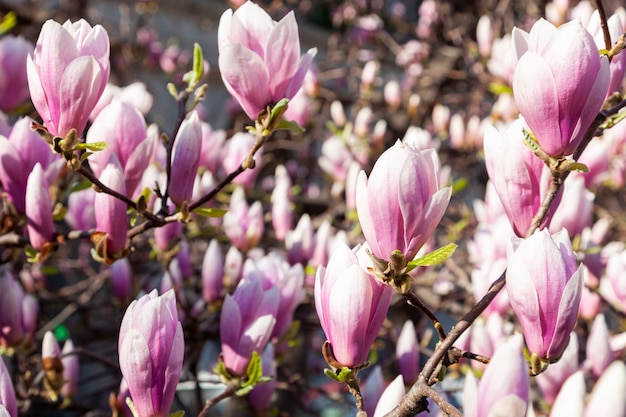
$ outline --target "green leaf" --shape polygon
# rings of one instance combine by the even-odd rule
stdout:
[[[108,148],[108,146],[107,142],[103,141],[99,142],[89,143],[80,143],[76,144],[75,149],[79,150],[86,149],[92,151],[100,151]]]
[[[585,173],[589,172],[589,170],[588,166],[583,163],[579,162],[572,163],[568,168],[569,171],[575,171],[583,173]]]
[[[199,207],[195,209],[191,212],[205,217],[216,218],[220,218],[224,216],[228,210],[216,208],[207,208]]]
[[[180,411],[177,411],[171,414],[170,417],[183,417],[184,415],[184,411],[182,410],[178,410]]]
[[[76,192],[84,190],[90,188],[92,184],[91,182],[87,180],[82,180],[84,181],[76,182],[70,187],[69,192],[70,194]]]
[[[273,120],[277,118],[282,116],[287,109],[289,101],[290,100],[286,98],[282,98],[271,110],[270,116],[270,120]]]
[[[278,130],[287,130],[294,133],[303,133],[304,129],[300,126],[299,126],[297,122],[293,121],[289,121],[282,119],[281,119],[276,128]]]
[[[498,95],[506,93],[512,94],[512,88],[509,86],[503,83],[499,82],[494,82],[489,85],[489,91],[494,94]]]
[[[326,376],[335,381],[340,383],[343,381],[340,381],[338,377],[335,373],[335,372],[330,369],[326,368],[323,371]]]
[[[454,243],[450,243],[433,251],[429,253],[424,256],[414,260],[408,263],[406,268],[405,273],[407,273],[419,266],[431,266],[439,264],[443,262],[449,258],[455,251],[458,246]]]
[[[468,186],[469,182],[467,178],[463,177],[462,177],[453,182],[452,189],[452,193],[456,193],[464,189]]]
[[[167,89],[170,94],[170,96],[171,94],[176,101],[178,98],[178,92],[174,84],[172,83],[168,83],[167,85]]]
[[[247,379],[242,385],[243,387],[256,385],[259,380],[262,376],[262,361],[260,355],[255,351],[253,351],[252,356],[246,370]]]
[[[68,210],[67,207],[61,207],[61,208],[53,213],[53,221],[58,222],[63,220],[65,215],[66,214]]]
[[[17,15],[12,11],[7,13],[6,13],[4,17],[0,23],[0,35],[8,32],[16,26],[17,22]]]
[[[29,264],[30,263],[32,263],[36,262],[37,251],[31,246],[29,245],[25,247],[25,253],[28,259]]]

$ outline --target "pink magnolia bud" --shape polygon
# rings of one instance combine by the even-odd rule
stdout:
[[[128,258],[123,258],[114,262],[111,266],[111,280],[113,295],[120,300],[126,300],[130,297],[132,290],[132,270]]]
[[[291,180],[286,168],[282,165],[277,165],[274,180],[274,188],[271,195],[272,211],[272,224],[277,240],[284,240],[287,233],[291,228],[293,214],[291,206],[292,195],[291,190]]]
[[[100,176],[109,161],[111,154],[116,154],[124,173],[126,194],[131,197],[135,189],[152,158],[156,144],[156,137],[147,135],[147,126],[141,113],[136,109],[118,99],[114,100],[102,110],[94,121],[86,136],[86,143],[105,141],[108,146],[105,150],[95,152],[88,158],[90,166],[96,176]]]
[[[283,114],[284,120],[295,121],[299,126],[306,127],[311,117],[312,101],[306,91],[304,85],[293,97],[290,101],[287,111]]]
[[[396,346],[396,355],[399,370],[407,384],[413,384],[417,379],[419,372],[419,346],[414,324],[411,320],[407,320],[403,326],[402,330],[398,338]]]
[[[253,409],[257,411],[268,410],[270,407],[271,401],[276,385],[276,375],[277,377],[276,365],[274,355],[274,348],[272,344],[268,343],[261,356],[262,364],[262,375],[273,378],[271,380],[265,383],[257,385],[248,395],[247,397]]]
[[[64,384],[60,392],[66,398],[73,398],[76,394],[78,389],[79,367],[79,359],[78,355],[74,353],[74,345],[71,339],[67,339],[61,352],[63,356],[61,360],[63,364],[63,376]]]
[[[385,388],[385,381],[383,375],[382,370],[380,365],[376,365],[366,378],[364,383],[360,387],[363,398],[364,408],[368,416],[373,415],[377,404]]]
[[[402,375],[398,375],[387,387],[383,392],[379,399],[373,415],[375,417],[383,417],[397,406],[405,395],[405,383]]]
[[[197,113],[194,111],[182,124],[175,140],[172,153],[172,164],[171,177],[168,186],[169,196],[174,203],[180,204],[184,201],[190,201],[192,197],[193,187],[197,172],[199,163],[202,139],[202,133],[201,122]]]
[[[587,342],[586,350],[588,353],[586,362],[586,366],[590,371],[593,377],[598,378],[613,361],[613,353],[609,341],[609,333],[605,319],[604,314],[598,314],[595,318],[588,337]]]
[[[372,86],[378,74],[380,68],[380,64],[376,61],[372,61],[370,60],[364,65],[361,76],[361,86],[368,88]]]
[[[27,222],[28,233],[31,246],[37,250],[41,250],[44,244],[50,242],[53,238],[55,231],[52,215],[51,199],[48,188],[48,184],[45,178],[41,165],[37,163],[28,177],[25,200],[26,204],[25,210]]]
[[[11,377],[3,361],[2,357],[0,357],[0,415],[2,415],[4,408],[4,411],[8,417],[18,417],[18,412],[14,388],[11,379]]]
[[[278,22],[273,21],[265,11],[249,0],[234,12],[229,9],[221,16],[218,29],[219,65],[223,80],[228,90],[237,100],[245,112],[254,121],[266,107],[275,103],[284,98],[291,99],[300,88],[316,52],[313,48],[301,57],[297,23],[293,11]]]
[[[607,92],[607,97],[613,93],[622,91],[622,86],[626,69],[626,54],[620,53],[613,57],[610,63],[610,80]],[[594,38],[596,44],[599,49],[606,49],[606,45],[604,39],[604,35],[600,25],[599,13],[596,9],[592,15],[588,24],[587,29]],[[622,21],[618,13],[614,13],[608,20],[608,27],[613,47],[619,38],[626,30],[626,22]]]
[[[26,62],[28,55],[32,54],[34,49],[33,45],[22,37],[18,37],[11,35],[6,35],[0,41],[0,75],[0,106],[0,111],[9,112],[28,99],[29,95],[28,83],[26,73]]]
[[[153,96],[148,92],[144,83],[140,82],[134,82],[125,87],[121,88],[115,85],[108,83],[105,88],[102,95],[90,115],[89,120],[93,121],[104,108],[116,98],[138,110],[144,116],[151,110],[154,101]]]
[[[449,132],[450,146],[454,149],[462,149],[466,147],[465,130],[465,122],[462,115],[458,113],[451,116],[449,126]]]
[[[511,305],[521,325],[529,352],[549,361],[557,360],[566,348],[570,333],[573,329],[577,318],[585,269],[581,267],[577,268],[576,261],[568,234],[565,229],[551,236],[545,228],[537,231],[527,239],[519,239],[513,253],[509,256],[506,276],[507,288]]]
[[[384,98],[385,102],[393,109],[399,108],[402,103],[402,93],[401,88],[399,82],[395,80],[391,80],[385,84],[384,91],[383,90]]]
[[[167,417],[169,413],[181,372],[184,353],[184,341],[182,327],[178,319],[174,292],[170,291],[160,296],[154,291],[131,303],[124,315],[121,325],[118,342],[120,369],[127,384],[132,399],[139,416]]]
[[[225,233],[235,247],[243,251],[247,251],[256,246],[264,232],[264,226],[262,206],[260,201],[256,201],[249,207],[242,187],[237,187],[231,196],[230,207],[228,211],[223,218],[223,225]]]
[[[252,147],[255,141],[254,136],[248,133],[238,132],[227,141],[222,151],[222,167],[226,173],[232,172],[239,168],[245,157]],[[252,186],[260,170],[262,152],[262,148],[254,155],[255,167],[252,169],[247,169],[233,180],[233,183],[240,184],[247,188]]]
[[[226,253],[224,263],[224,286],[229,289],[233,289],[236,288],[241,278],[243,267],[243,255],[235,246],[231,246]]]
[[[67,209],[64,219],[69,226],[75,230],[83,230],[87,231],[96,228],[96,221],[94,205],[96,195],[96,191],[91,187],[90,187],[83,190],[75,191],[70,194],[68,198]]]
[[[254,279],[248,280],[244,279],[240,283],[232,296],[227,294],[222,307],[220,323],[220,336],[222,348],[223,361],[228,371],[237,376],[244,375],[253,352],[261,353],[270,338],[275,324],[279,298],[279,288],[275,286],[264,290],[261,281]]]
[[[511,417],[522,417],[526,416],[529,398],[529,385],[528,366],[523,354],[523,340],[520,334],[516,334],[498,347],[483,375],[477,388],[474,377],[468,372],[469,379],[466,383],[464,393],[464,409],[466,417],[484,417],[500,415],[505,415]]]
[[[557,28],[543,19],[533,25],[528,38],[527,51],[520,58],[514,74],[513,87],[516,102],[528,126],[545,152],[552,156],[571,155],[582,139],[584,133],[596,116],[604,101],[610,79],[608,58],[600,58],[594,39],[578,20],[571,21]]]
[[[107,250],[108,254],[115,254],[123,250],[126,246],[127,232],[127,217],[126,212],[127,208],[126,203],[110,195],[101,192],[96,194],[94,205],[94,210],[96,218],[96,227],[99,232],[107,233]],[[112,156],[109,162],[103,170],[99,179],[106,186],[122,194],[125,194],[125,184],[123,174],[117,158]]]
[[[345,126],[346,120],[346,115],[342,104],[339,100],[334,100],[330,106],[330,115],[333,122],[337,127],[342,128]]]
[[[440,133],[448,131],[448,125],[450,121],[451,114],[449,107],[448,107],[438,103],[434,105],[432,112],[432,120],[436,133]]]
[[[623,394],[626,390],[626,366],[623,361],[615,361],[606,369],[592,390],[585,412],[584,417],[593,417],[597,416],[610,417],[620,417],[626,415],[626,398]]]
[[[479,54],[483,57],[488,57],[491,55],[491,51],[493,40],[493,36],[491,22],[491,17],[488,15],[484,15],[479,18],[477,25],[476,32],[476,36],[478,47]]]
[[[202,135],[201,154],[199,164],[199,166],[203,167],[215,175],[218,173],[218,170],[221,165],[222,151],[226,138],[226,131],[221,129],[219,130],[213,130],[209,124],[202,122]]]
[[[222,294],[224,275],[224,257],[218,241],[213,238],[207,248],[203,260],[201,275],[202,281],[202,294],[204,301],[208,304],[212,303],[222,298]]]
[[[585,379],[583,371],[579,370],[570,376],[563,384],[550,412],[550,417],[582,417],[584,409],[584,401],[586,394]]]
[[[305,265],[313,255],[313,252],[315,248],[315,237],[313,227],[310,216],[305,212],[300,218],[294,230],[288,232],[285,238],[285,246],[287,250],[289,261],[292,265],[298,263]]]
[[[17,280],[10,274],[6,272],[0,279],[0,347],[17,346],[21,344],[27,344],[32,341],[36,329],[38,309],[38,304],[36,299],[30,295],[25,295],[21,286]]]
[[[623,279],[623,271],[626,270],[626,251],[622,250],[611,254],[608,259],[606,267],[605,274],[600,283],[600,293],[616,308],[620,311],[626,312],[626,280]]]
[[[389,259],[393,251],[398,250],[404,255],[407,262],[413,259],[419,250],[426,242],[440,221],[447,207],[451,194],[451,187],[440,189],[438,176],[439,162],[436,152],[432,150],[418,151],[398,140],[394,145],[382,154],[376,162],[368,179],[362,171],[357,182],[356,202],[357,210],[363,232],[374,255],[383,259]]]
[[[49,183],[55,180],[61,167],[65,164],[59,157],[53,154],[49,147],[38,134],[29,128],[33,120],[28,117],[23,117],[16,122],[8,136],[0,136],[0,161],[0,183],[18,212],[23,214],[25,210],[25,196],[27,179],[35,164],[39,163],[44,172],[44,176]]]
[[[579,235],[585,227],[590,226],[593,215],[593,206],[595,195],[585,187],[585,180],[583,175],[571,175],[564,184],[562,197],[556,210],[552,216],[550,223],[549,230],[555,232],[563,228],[567,229],[571,236]]]
[[[282,256],[275,252],[272,252],[267,255],[257,260],[248,259],[244,264],[243,275],[244,279],[255,279],[261,282],[265,290],[270,290],[273,286],[279,288],[279,292],[278,307],[276,315],[276,322],[272,332],[272,338],[278,340],[288,331],[293,319],[294,312],[304,297],[303,282],[304,284],[304,271],[301,264],[290,266]]]
[[[510,125],[510,126],[502,136],[492,125],[486,127],[484,143],[485,160],[488,174],[495,188],[510,222],[517,236],[523,237],[528,230],[534,216],[537,212],[549,187],[551,175],[545,163],[535,156],[532,152],[523,142],[523,121],[519,119]],[[557,205],[553,204],[554,209],[549,212],[549,218]]]
[[[556,397],[565,381],[574,373],[579,369],[578,355],[579,351],[579,347],[578,338],[575,332],[571,332],[569,342],[559,361],[551,365],[543,372],[535,377],[538,386],[545,401],[552,405]]]
[[[77,130],[78,135],[82,134],[90,114],[105,88],[109,75],[110,68],[109,57],[109,38],[104,28],[98,24],[93,28],[83,19],[73,23],[68,20],[62,25],[50,20],[45,22],[39,36],[34,54],[28,57],[27,64],[28,82],[32,101],[48,130],[52,135],[65,136],[72,127]]]
[[[314,290],[316,310],[322,327],[330,344],[334,357],[342,366],[357,367],[363,364],[386,316],[393,291],[391,287],[378,281],[367,273],[359,264],[356,254],[343,244],[336,244],[326,268],[320,266],[317,271]]]

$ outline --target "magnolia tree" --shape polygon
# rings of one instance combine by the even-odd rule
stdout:
[[[430,113],[416,91],[447,23],[448,4],[425,0],[410,22],[411,3],[397,2],[391,7],[344,2],[331,12],[334,24],[349,28],[345,34],[363,65],[351,98],[340,98],[339,85],[316,68],[316,48],[302,52],[295,12],[272,16],[250,0],[222,13],[217,30],[219,74],[245,124],[223,132],[203,121],[202,101],[214,99],[204,80],[208,68],[198,44],[189,58],[159,44],[152,32],[143,32],[139,43],[166,73],[189,65],[167,88],[179,111],[170,129],[145,122],[153,100],[141,80],[124,88],[110,83],[116,59],[105,27],[83,20],[44,23],[35,44],[7,33],[0,40],[0,228],[0,350],[0,416],[39,415],[49,409],[94,410],[80,384],[93,378],[93,362],[104,365],[113,382],[98,384],[115,416],[225,415],[221,401],[230,400],[233,415],[321,415],[325,408],[356,416],[626,416],[626,331],[626,253],[622,207],[602,205],[620,192],[626,171],[624,91],[626,10],[596,2],[571,5],[566,0],[547,3],[544,20],[517,13],[519,26],[498,39],[502,16],[481,16],[463,68],[493,90],[481,112],[464,102],[448,107],[442,92]],[[79,323],[70,319],[97,299],[103,300],[92,314],[104,316],[118,343],[106,354],[90,349]],[[454,196],[480,180],[454,166],[477,155],[489,178],[483,196],[470,206]],[[373,50],[378,41],[396,52],[395,79],[384,77]],[[260,157],[271,148],[289,155],[283,163]],[[386,124],[399,114],[407,120],[400,133]],[[182,399],[183,385],[195,385],[196,401]],[[0,26],[6,33],[17,23],[10,12]],[[220,393],[207,394],[205,385],[216,380]],[[289,143],[307,143],[298,153],[288,153]],[[331,55],[342,46],[318,42]]]

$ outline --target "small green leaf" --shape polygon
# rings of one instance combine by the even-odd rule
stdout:
[[[489,85],[489,91],[494,94],[498,95],[506,93],[512,94],[512,88],[509,86],[503,83],[499,82],[494,82]]]
[[[282,98],[271,110],[270,116],[270,120],[273,120],[277,118],[282,116],[287,109],[289,101],[290,100],[286,98]]]
[[[338,377],[335,373],[335,372],[330,369],[326,368],[323,371],[326,376],[335,381],[340,383],[343,381],[340,381]]]
[[[452,189],[452,193],[456,193],[464,189],[468,186],[469,182],[467,178],[463,177],[462,177],[453,182]]]
[[[63,220],[65,215],[66,214],[68,210],[67,207],[61,207],[61,208],[53,213],[53,221],[58,222]]]
[[[228,210],[216,208],[206,208],[200,207],[195,209],[191,212],[205,217],[216,218],[220,218],[224,216]]]
[[[255,387],[251,385],[247,385],[249,386],[244,386],[236,391],[235,394],[236,395],[241,397],[246,395]]]
[[[287,130],[294,133],[303,133],[304,129],[300,126],[299,126],[297,122],[293,121],[289,121],[282,119],[278,124],[276,128],[278,130]]]
[[[167,85],[167,89],[171,96],[172,95],[175,98],[173,99],[178,99],[178,92],[174,84],[172,83],[168,83]]]
[[[431,266],[439,264],[443,262],[449,258],[455,251],[458,246],[454,243],[450,243],[433,251],[429,253],[424,256],[414,260],[408,263],[406,268],[405,273],[407,273],[419,266]]]
[[[25,253],[28,259],[28,262],[32,263],[37,261],[36,260],[37,252],[32,246],[29,245],[25,247]]]
[[[243,387],[256,385],[259,380],[262,376],[262,361],[260,355],[256,351],[252,351],[252,356],[246,370],[247,379],[242,385]]]
[[[76,144],[75,149],[79,150],[86,149],[92,151],[100,151],[108,148],[108,146],[107,142],[103,141],[99,142],[89,143],[80,143]]]
[[[8,32],[17,25],[17,15],[13,11],[6,13],[4,17],[0,23],[0,34],[4,34]]]
[[[92,184],[91,182],[87,180],[83,180],[75,183],[70,187],[69,192],[70,194],[76,192],[84,190],[90,188]]]
[[[326,122],[326,126],[331,132],[334,136],[341,137],[342,134],[342,130],[338,127],[331,121]]]
[[[583,173],[585,173],[589,172],[589,170],[588,166],[583,163],[579,162],[572,163],[568,168],[569,171],[575,171]]]
[[[183,417],[184,415],[184,411],[182,410],[178,411],[177,411],[171,414],[170,417]]]

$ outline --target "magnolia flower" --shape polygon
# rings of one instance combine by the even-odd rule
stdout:
[[[440,188],[438,175],[439,161],[435,150],[418,151],[398,140],[394,145],[382,154],[376,162],[368,179],[363,171],[359,175],[356,194],[357,213],[366,239],[374,255],[382,259],[389,260],[393,251],[398,250],[404,255],[407,262],[412,260],[434,231],[446,210],[451,194],[451,187]]]
[[[180,204],[184,201],[190,201],[192,197],[193,187],[199,165],[202,136],[202,131],[201,122],[197,113],[194,111],[189,117],[184,120],[176,137],[173,148],[172,155],[172,165],[170,181],[168,185],[169,196],[175,203]]]
[[[513,86],[516,103],[529,128],[535,136],[542,149],[550,156],[571,155],[579,144],[585,132],[598,113],[606,95],[610,78],[608,58],[601,58],[593,38],[577,19],[557,28],[542,18],[532,28],[524,45],[524,36],[514,37],[520,55],[513,79]]]
[[[218,29],[219,65],[222,77],[227,89],[237,100],[245,112],[254,121],[264,109],[284,98],[291,99],[301,87],[305,76],[317,50],[311,49],[301,58],[297,23],[293,11],[278,22],[273,21],[265,11],[249,0],[234,12],[230,8],[221,16]]]
[[[348,367],[358,367],[366,361],[371,346],[375,339],[386,316],[393,292],[391,286],[382,283],[367,273],[359,264],[356,254],[344,244],[337,244],[326,268],[320,266],[317,271],[314,290],[316,311],[335,358],[340,365]]]
[[[127,208],[126,203],[113,196],[102,192],[95,195],[94,208],[96,219],[96,227],[99,232],[106,233],[107,251],[109,255],[118,253],[125,248],[127,235],[127,216],[126,212]],[[125,194],[125,183],[121,167],[116,157],[112,156],[109,162],[103,170],[99,178],[102,183],[108,187],[122,194]]]
[[[132,302],[126,311],[120,328],[118,345],[120,368],[135,407],[140,417],[167,417],[169,413],[181,372],[184,354],[184,341],[182,327],[178,319],[175,294],[172,290],[158,297],[156,290]]]
[[[0,111],[9,112],[29,98],[29,94],[28,83],[26,73],[26,60],[28,55],[33,53],[33,47],[32,43],[26,40],[22,36],[4,35],[0,41]]]
[[[98,114],[86,136],[87,143],[99,142],[105,140],[108,145],[106,149],[96,152],[89,156],[89,163],[96,176],[100,175],[108,163],[111,154],[116,154],[124,173],[126,194],[131,197],[135,189],[152,158],[157,142],[157,137],[148,135],[145,121],[142,114],[132,106],[116,98]]]
[[[51,20],[46,21],[43,26],[33,55],[27,58],[27,73],[31,98],[36,109],[50,133],[57,136],[65,136],[73,127],[79,135],[83,132],[89,116],[99,99],[106,85],[110,71],[108,34],[100,24],[92,28],[84,19],[73,23],[68,20],[62,25]]]
[[[264,290],[261,281],[257,279],[242,279],[232,296],[227,294],[223,303],[220,322],[220,336],[222,348],[222,359],[227,370],[234,375],[244,375],[253,353],[261,354],[270,338],[276,321],[279,298],[279,288],[275,286]]]
[[[465,417],[488,417],[495,416],[524,417],[528,408],[529,394],[529,384],[528,367],[522,351],[523,341],[521,335],[516,334],[500,345],[497,349],[485,371],[478,385],[471,371],[466,375],[466,379],[463,398]]]
[[[517,246],[509,257],[506,278],[507,289],[512,307],[521,325],[529,352],[548,362],[557,360],[566,348],[570,333],[573,329],[577,318],[585,269],[576,265],[576,260],[567,231],[564,229],[551,236],[546,229],[536,231],[531,237],[516,242]]]

